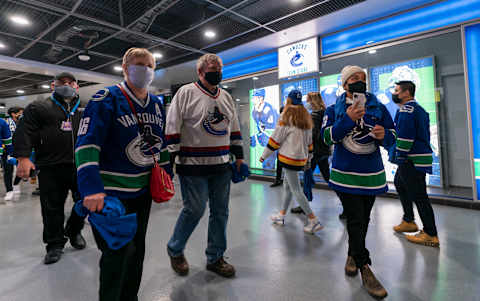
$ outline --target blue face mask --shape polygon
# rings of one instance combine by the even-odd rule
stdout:
[[[129,65],[127,68],[128,73],[128,77],[131,82],[136,88],[143,89],[147,88],[151,83],[153,81],[154,75],[154,71],[153,69],[146,66],[136,65]]]

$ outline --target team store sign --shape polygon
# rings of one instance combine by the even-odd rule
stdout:
[[[285,78],[319,71],[318,54],[318,48],[317,37],[310,39],[286,46],[279,48],[278,51],[279,78]]]

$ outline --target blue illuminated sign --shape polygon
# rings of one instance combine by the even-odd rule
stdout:
[[[276,51],[236,63],[224,66],[223,71],[223,79],[226,80],[237,77],[243,76],[270,69],[277,68],[278,64],[278,55]]]
[[[433,5],[418,9],[375,22],[323,37],[321,41],[322,45],[322,55],[328,55],[352,49],[374,43],[386,41],[443,27],[475,19],[480,17],[480,0],[447,0]]]
[[[468,70],[468,81],[469,91],[470,109],[472,130],[473,144],[474,170],[474,174],[477,191],[477,199],[480,199],[480,195],[479,191],[480,185],[480,135],[478,134],[480,131],[480,52],[477,50],[480,49],[480,24],[465,27],[465,40],[466,62]]]

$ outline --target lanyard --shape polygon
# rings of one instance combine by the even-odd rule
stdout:
[[[77,102],[73,108],[70,113],[55,99],[53,95],[52,94],[51,99],[55,104],[56,104],[65,112],[67,119],[70,117],[69,115],[73,116],[75,112],[78,108],[80,104],[80,98]]]

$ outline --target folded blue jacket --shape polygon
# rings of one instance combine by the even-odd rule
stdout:
[[[99,233],[106,242],[110,249],[117,250],[123,247],[133,239],[137,230],[137,222],[136,213],[126,215],[125,208],[118,198],[107,196],[104,200],[104,207],[100,213],[90,212],[87,208],[83,206],[83,201],[81,200],[76,203],[74,209],[80,217],[85,217],[89,215],[88,219],[90,223]]]
[[[231,165],[232,173],[232,182],[234,183],[238,183],[244,181],[248,176],[249,178],[250,174],[248,166],[244,163],[241,164],[240,171],[238,171],[237,166],[235,162],[234,161]]]

